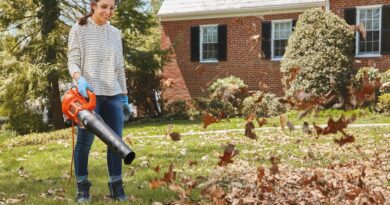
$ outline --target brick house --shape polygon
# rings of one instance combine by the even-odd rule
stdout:
[[[366,23],[367,35],[366,41],[360,39],[357,32],[355,66],[361,67],[367,65],[374,66],[383,71],[390,67],[390,0],[291,0],[287,1],[279,0],[179,0],[165,0],[162,5],[158,14],[162,27],[162,48],[172,48],[171,61],[164,66],[162,75],[164,80],[173,82],[163,90],[163,98],[166,104],[179,99],[188,100],[195,97],[206,96],[208,86],[218,78],[225,77],[232,75],[239,77],[249,86],[249,90],[258,90],[260,81],[266,83],[272,92],[280,95],[284,92],[281,83],[280,62],[284,53],[288,38],[292,32],[299,14],[310,8],[320,7],[329,10],[346,19],[349,24]]]

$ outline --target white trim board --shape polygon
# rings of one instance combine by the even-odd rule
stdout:
[[[308,9],[313,8],[322,7],[326,6],[324,2],[310,2],[312,3],[299,4],[285,5],[265,7],[249,8],[245,8],[225,10],[205,11],[198,12],[178,13],[162,14],[158,14],[159,20],[162,21],[172,21],[189,20],[204,19],[223,18],[232,17],[255,16],[259,16],[276,14],[295,13],[299,13],[303,12]]]

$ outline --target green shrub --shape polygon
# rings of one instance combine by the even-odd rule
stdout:
[[[247,88],[247,86],[242,79],[239,78],[234,76],[229,76],[229,77],[217,79],[214,83],[212,83],[208,89],[209,92],[213,94],[216,92],[221,91],[225,85],[233,85],[237,87],[239,89],[243,89]]]
[[[16,131],[12,130],[0,130],[0,142],[5,140],[8,139],[15,137],[18,135]]]
[[[376,106],[376,110],[379,112],[381,112],[387,115],[389,115],[390,113],[390,93],[385,93],[387,94],[382,94],[384,95],[379,96],[378,102]]]
[[[231,103],[227,101],[221,100],[217,98],[210,99],[206,98],[198,97],[193,100],[193,103],[195,108],[198,112],[199,114],[205,112],[212,114],[217,117],[222,110],[226,115],[227,115],[231,116],[235,114],[236,114],[237,109],[233,107],[232,103]]]
[[[195,109],[197,109],[199,111],[206,111],[208,108],[210,100],[209,98],[199,97],[195,97],[194,99],[193,97],[192,104],[194,105]]]
[[[371,67],[363,67],[361,68],[360,68],[353,79],[353,85],[356,89],[360,89],[362,86],[362,81],[364,72],[367,72],[369,79],[370,84],[376,80],[381,79],[381,74],[378,69]]]
[[[292,95],[303,88],[306,92],[311,93],[315,96],[321,95],[326,93],[331,89],[330,80],[332,77],[336,82],[336,87],[341,93],[346,93],[346,86],[350,81],[350,77],[353,73],[352,66],[353,52],[354,48],[353,45],[354,33],[349,27],[345,20],[330,12],[326,12],[319,8],[308,10],[299,16],[297,24],[293,33],[289,39],[285,54],[281,63],[281,69],[283,76],[283,81],[286,95]],[[299,68],[297,75],[291,82],[287,82],[290,77],[292,70]]]
[[[179,100],[172,102],[167,105],[165,111],[172,117],[174,117],[180,119],[187,119],[188,117],[188,112],[187,114],[188,107],[186,101],[182,100]]]
[[[388,93],[390,93],[390,73],[390,69],[387,70],[387,71],[381,74],[382,78],[381,77],[381,82],[382,84],[387,83],[389,83],[387,86],[381,88],[380,91],[381,94]]]
[[[43,118],[42,115],[28,110],[22,110],[20,111],[15,111],[9,118],[9,120],[7,124],[4,125],[5,129],[10,130],[15,130],[18,134],[23,135],[30,133],[41,132],[49,129],[48,128],[43,122]]]
[[[228,102],[221,100],[213,98],[210,102],[209,101],[208,108],[205,110],[209,113],[213,114],[214,116],[218,116],[220,112],[222,112],[223,111],[226,115],[231,116],[235,114],[235,110],[233,106],[230,102]]]
[[[216,112],[223,107],[228,110],[224,110],[225,113],[241,113],[242,103],[243,99],[247,96],[247,85],[240,78],[233,76],[222,78],[223,79],[217,79],[208,89],[211,94],[210,96],[212,101],[210,102],[209,106],[214,106],[211,108],[211,112]],[[223,100],[225,102],[219,102]]]
[[[264,94],[260,91],[255,93],[255,94],[244,99],[242,113],[247,116],[248,115],[254,113],[258,116],[265,117],[270,117],[279,115],[282,113],[286,112],[286,108],[283,104],[279,102],[279,98],[274,94],[272,93],[268,93]],[[260,102],[257,102],[259,98],[259,97],[263,96]]]

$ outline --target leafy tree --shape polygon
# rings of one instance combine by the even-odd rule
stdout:
[[[117,11],[117,16],[113,20],[116,25],[121,29],[123,33],[125,58],[127,62],[126,73],[128,80],[129,93],[130,97],[129,100],[135,104],[142,112],[148,115],[155,115],[157,112],[157,103],[163,103],[155,101],[155,91],[160,91],[160,81],[161,79],[160,72],[164,62],[161,57],[168,52],[161,50],[160,45],[161,31],[156,14],[161,4],[158,0],[153,0],[149,2],[151,7],[146,11],[140,11],[133,8],[147,8],[143,2],[139,1],[123,1]],[[129,16],[135,16],[138,18],[129,18]]]
[[[289,39],[285,54],[281,63],[281,70],[283,74],[285,90],[287,95],[292,95],[302,89],[306,92],[311,94],[317,96],[327,93],[332,87],[331,82],[335,81],[336,87],[341,93],[345,93],[346,86],[349,82],[350,77],[353,72],[352,67],[354,33],[349,27],[346,22],[335,14],[326,12],[321,9],[312,9],[303,13],[299,18],[295,30]]]
[[[70,27],[83,14],[87,12],[89,5],[89,0],[20,0],[14,1],[0,0],[0,40],[1,44],[0,61],[0,110],[1,114],[13,119],[17,116],[20,118],[31,119],[29,112],[40,115],[45,104],[50,109],[49,122],[56,129],[64,127],[60,104],[60,95],[59,82],[71,82],[67,69],[67,40]],[[123,31],[124,49],[126,56],[127,73],[134,70],[141,73],[145,72],[151,75],[131,75],[130,79],[142,78],[134,81],[142,82],[143,78],[154,79],[161,66],[159,58],[159,42],[152,38],[145,36],[156,33],[150,28],[157,28],[157,24],[150,11],[145,11],[141,9],[144,5],[141,0],[122,0],[115,17],[113,19],[112,23]],[[37,125],[21,132],[39,131],[43,129],[41,125]],[[12,130],[17,128],[18,120],[10,120]],[[157,84],[152,85],[158,89]],[[128,90],[134,90],[131,86]],[[41,106],[33,106],[37,103]]]

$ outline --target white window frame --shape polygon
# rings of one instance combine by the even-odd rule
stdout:
[[[216,27],[217,29],[217,37],[218,38],[218,24],[208,24],[206,25],[202,25],[198,26],[200,27],[200,35],[199,33],[200,41],[199,46],[200,62],[203,63],[215,63],[220,62],[216,59],[217,60],[209,60],[211,59],[205,60],[203,58],[203,28],[212,27]],[[219,40],[220,39],[218,39],[217,40],[217,44]]]
[[[355,32],[355,57],[382,57],[381,52],[381,47],[382,41],[381,43],[382,33],[382,6],[384,5],[369,5],[367,6],[357,6],[356,9],[356,23],[357,25],[360,21],[360,11],[366,9],[375,9],[379,8],[379,50],[377,54],[359,54],[360,44],[359,32]]]
[[[290,36],[292,34],[293,26],[292,24],[293,20],[294,19],[283,19],[279,20],[272,20],[271,33],[271,60],[275,61],[279,61],[282,60],[283,57],[275,57],[274,50],[274,35],[275,23],[281,23],[290,22],[291,24],[291,32]]]

